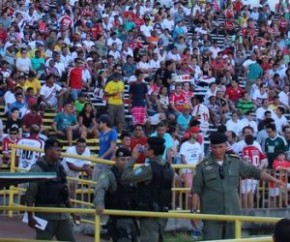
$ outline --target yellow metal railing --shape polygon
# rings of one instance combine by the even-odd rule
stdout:
[[[281,218],[260,217],[229,215],[202,214],[182,213],[171,212],[169,213],[159,212],[135,211],[113,210],[104,210],[104,214],[114,216],[144,217],[148,217],[165,218],[163,219],[172,218],[181,218],[186,219],[205,220],[226,221],[235,223],[235,239],[241,239],[241,228],[242,222],[276,223]],[[88,214],[95,215],[95,221],[94,225],[95,231],[95,242],[100,242],[100,233],[98,233],[100,226],[100,217],[96,214],[94,209],[63,208],[40,207],[9,206],[0,206],[0,211],[5,211],[9,210],[18,211],[40,212],[55,213],[67,213],[84,214]],[[256,237],[255,239],[247,241],[258,241]],[[241,241],[239,240],[230,240],[233,241]]]

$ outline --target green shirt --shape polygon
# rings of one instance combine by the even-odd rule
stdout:
[[[272,169],[272,165],[277,156],[277,151],[281,150],[283,151],[287,151],[288,149],[287,143],[285,139],[282,136],[278,135],[277,136],[273,138],[267,137],[265,141],[265,151],[267,155],[268,161],[268,168]]]
[[[237,104],[237,108],[238,108],[240,114],[244,114],[248,111],[251,111],[255,109],[255,105],[252,101],[248,100],[246,100],[240,99]]]

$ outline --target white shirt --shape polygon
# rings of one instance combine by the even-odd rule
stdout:
[[[199,143],[198,142],[192,143],[191,144],[188,140],[181,145],[180,152],[180,154],[185,157],[186,164],[192,165],[196,165],[203,157],[203,152]]]
[[[151,32],[153,29],[154,28],[150,25],[146,26],[148,25],[143,24],[142,26],[141,24],[140,30],[144,35],[146,37],[150,37],[151,36]]]
[[[42,156],[41,152],[38,152],[27,150],[18,149],[17,151],[17,155],[19,158],[19,163],[18,167],[27,171],[30,170],[31,166]],[[31,138],[27,137],[29,138],[21,138],[18,142],[17,144],[19,145],[30,146],[28,147],[43,149],[44,147],[44,141],[38,138]]]
[[[199,116],[198,120],[200,121],[200,129],[205,132],[208,131],[209,127],[209,123],[210,115],[209,110],[206,106],[202,104],[197,104],[199,105],[194,106],[192,114],[193,117],[195,117]]]
[[[280,118],[275,114],[271,117],[273,118],[275,122],[276,128],[279,134],[280,134],[284,133],[282,131],[283,126],[287,124],[288,124],[288,122],[285,116],[283,114]]]
[[[41,87],[40,92],[40,96],[43,96],[46,101],[52,106],[56,106],[57,104],[57,92],[58,92],[62,89],[59,85],[54,83],[52,87],[48,87],[46,84]]]
[[[243,154],[242,153],[243,148],[247,146],[247,145],[244,140],[242,140],[238,142],[233,144],[232,147],[232,148],[235,153],[241,155],[239,154]],[[254,141],[253,146],[254,146],[260,150],[262,153],[262,149],[260,144],[256,141]]]
[[[16,66],[17,70],[25,73],[28,73],[32,68],[31,60],[28,58],[17,58],[16,61]]]
[[[181,58],[180,54],[176,53],[178,54],[174,54],[170,51],[169,51],[166,57],[167,60],[172,60],[178,62],[182,61],[181,60]]]
[[[122,41],[118,38],[115,39],[115,40],[111,38],[109,38],[107,42],[107,44],[110,48],[114,42],[115,43],[117,44],[117,48],[120,52],[122,48]]]
[[[209,47],[209,50],[212,54],[212,58],[214,58],[214,60],[217,56],[220,51],[221,53],[221,49],[219,47],[215,48],[216,47],[213,46]]]
[[[241,124],[241,120],[238,119],[237,122],[235,122],[231,119],[226,122],[226,127],[228,131],[232,131],[236,133],[235,134],[238,136],[240,135],[242,131]]]
[[[68,163],[70,163],[80,168],[84,166],[85,165],[91,165],[91,162],[86,160],[77,159],[73,158],[65,157],[62,163],[63,166],[68,175],[74,177],[79,177],[80,173],[81,172],[77,171],[70,170],[67,164]],[[75,146],[72,146],[67,148],[66,153],[69,154],[78,155]],[[86,147],[84,153],[80,156],[85,156],[89,157],[90,155],[90,151],[88,147]]]
[[[254,134],[257,134],[257,124],[254,120],[250,121],[246,118],[243,118],[241,121],[241,129],[242,129],[247,126],[249,126],[253,128],[254,132]]]
[[[272,110],[270,109],[266,109],[263,107],[259,107],[256,111],[256,118],[257,120],[261,120],[264,119],[265,115],[264,117],[264,113],[267,111],[270,111],[271,113],[271,117],[273,117],[273,113],[274,114]]]
[[[156,60],[156,61],[153,59],[151,59],[149,63],[151,68],[155,69],[159,69],[160,67],[160,60]]]
[[[167,28],[168,29],[171,31],[173,30],[174,26],[174,21],[173,19],[169,20],[170,19],[165,18],[161,23],[162,28],[165,29]]]
[[[285,105],[288,106],[289,104],[289,98],[288,94],[287,94],[283,91],[282,91],[278,94],[280,102]]]

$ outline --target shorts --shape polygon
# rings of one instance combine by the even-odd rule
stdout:
[[[79,138],[80,136],[80,132],[79,128],[75,128],[72,130],[72,134],[73,140]],[[58,138],[60,139],[67,138],[67,134],[65,130],[62,130],[63,135],[58,134],[57,137]]]
[[[273,187],[271,188],[270,186],[269,191],[269,196],[272,197],[276,197],[280,195],[280,190],[282,190],[278,187]],[[289,192],[290,188],[290,183],[288,183],[287,185],[287,189]]]
[[[246,194],[252,192],[254,193],[256,190],[259,183],[259,181],[254,179],[244,179],[246,180],[241,180],[240,185],[240,190],[242,194]]]
[[[131,109],[133,120],[133,125],[139,124],[144,125],[146,120],[146,118],[145,107],[134,107]]]

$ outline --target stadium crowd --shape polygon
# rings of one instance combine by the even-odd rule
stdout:
[[[290,2],[280,0],[271,11],[267,0],[261,0],[259,6],[244,5],[241,0],[230,2],[213,0],[205,1],[149,1],[61,0],[12,1],[4,0],[0,2],[0,102],[5,108],[0,124],[2,142],[3,162],[9,163],[10,153],[8,144],[20,142],[24,138],[36,139],[54,136],[66,139],[71,147],[78,136],[83,139],[100,138],[98,157],[112,160],[117,147],[133,148],[137,145],[144,145],[148,136],[164,137],[166,149],[163,158],[173,163],[196,164],[202,160],[208,151],[206,137],[213,128],[228,135],[228,152],[236,153],[257,166],[289,171],[290,126],[288,122],[289,105],[290,69],[289,36]],[[54,110],[56,114],[51,129],[44,128],[43,117],[48,110]],[[184,169],[181,176],[185,186],[191,186],[193,175],[191,169]],[[19,166],[24,169],[30,169],[29,153],[22,155],[25,161]],[[244,185],[245,194],[255,189],[255,185]],[[137,162],[145,163],[145,157],[141,155]],[[272,195],[276,197],[279,192],[274,186]],[[43,147],[43,142],[37,142],[36,147]],[[116,144],[119,135],[122,144]],[[91,172],[87,166],[83,171]]]

